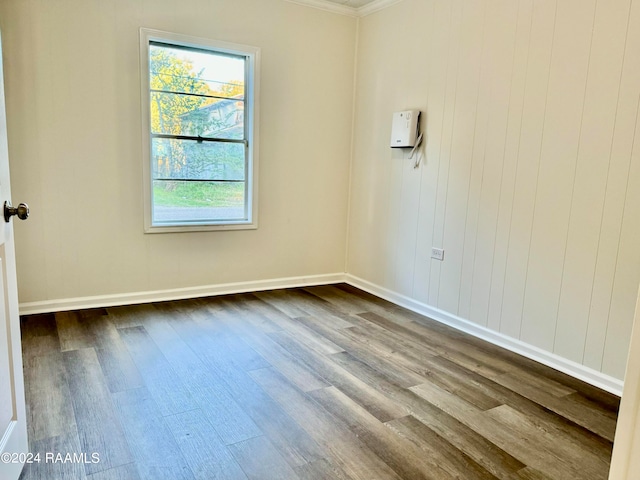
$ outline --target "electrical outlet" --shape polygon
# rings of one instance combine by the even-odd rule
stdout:
[[[431,258],[441,261],[445,260],[444,259],[444,249],[437,248],[433,247],[432,250],[431,254]]]

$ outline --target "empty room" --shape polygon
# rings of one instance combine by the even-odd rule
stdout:
[[[635,323],[640,271],[640,0],[0,0],[0,196],[4,213],[0,253],[3,324],[0,330],[0,480],[395,480],[406,479],[635,480],[640,476],[640,320]]]

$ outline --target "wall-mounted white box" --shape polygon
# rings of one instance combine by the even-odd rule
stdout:
[[[393,114],[391,142],[390,145],[393,148],[401,148],[414,147],[416,143],[418,126],[418,122],[420,115],[420,110],[408,110],[406,111],[397,112]]]

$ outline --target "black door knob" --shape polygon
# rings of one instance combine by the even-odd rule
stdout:
[[[29,209],[28,205],[24,203],[20,203],[17,207],[13,207],[9,201],[5,201],[4,206],[4,214],[5,222],[9,222],[12,216],[17,215],[19,219],[24,220],[28,219],[29,213]]]

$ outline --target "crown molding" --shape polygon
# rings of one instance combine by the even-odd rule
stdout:
[[[338,4],[334,3],[324,0],[285,0],[289,2],[330,12],[348,16],[357,17],[358,13],[357,9],[351,7]]]
[[[388,7],[401,1],[402,0],[377,0],[367,5],[357,8],[334,3],[326,0],[285,0],[292,3],[293,3],[318,9],[342,15],[354,17],[363,17]]]
[[[357,11],[357,16],[362,17],[366,16],[386,8],[400,2],[402,0],[377,0],[373,2],[358,8]]]

